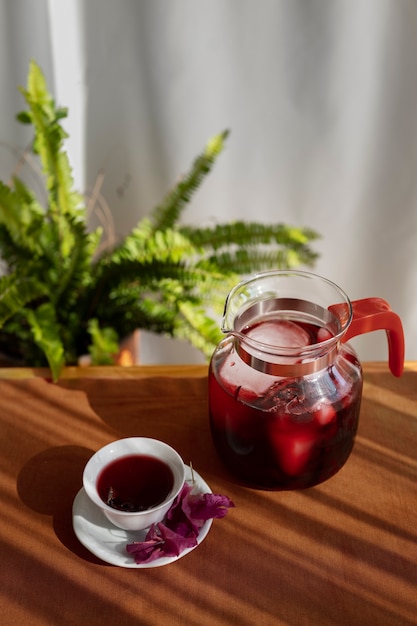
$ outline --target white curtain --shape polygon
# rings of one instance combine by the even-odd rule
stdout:
[[[42,67],[59,103],[70,108],[68,147],[78,186],[82,191],[93,185],[100,171],[105,173],[102,191],[113,212],[118,234],[125,234],[140,217],[148,213],[191,162],[210,136],[226,128],[232,129],[226,149],[183,218],[200,224],[239,218],[284,222],[316,228],[323,236],[316,246],[321,256],[314,270],[339,284],[354,299],[370,296],[385,297],[402,318],[406,333],[407,359],[417,358],[417,1],[409,0],[0,0],[0,142],[0,175],[3,180],[11,173],[16,151],[28,142],[27,131],[14,122],[14,114],[24,106],[16,85],[25,83],[29,60],[33,57]],[[199,360],[194,352],[146,336],[142,346],[144,362]],[[377,332],[355,342],[362,360],[386,359],[387,349],[384,333]]]

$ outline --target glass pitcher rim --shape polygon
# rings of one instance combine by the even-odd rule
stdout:
[[[254,274],[236,284],[228,293],[225,303],[221,329],[224,334],[235,336],[252,347],[266,354],[275,354],[279,353],[283,356],[292,356],[296,354],[302,355],[308,358],[308,354],[312,359],[319,348],[325,352],[328,351],[342,339],[352,321],[353,311],[351,300],[344,290],[331,280],[315,273],[303,270],[289,269],[273,269]],[[340,296],[340,302],[331,302],[326,309],[319,307],[330,314],[330,306],[335,305],[346,305],[346,315],[343,321],[338,315],[334,315],[340,325],[339,330],[328,339],[301,347],[294,348],[266,343],[249,337],[233,327],[229,328],[225,325],[228,309],[233,298],[244,288],[262,279],[275,277],[298,277],[318,281],[331,289]],[[249,310],[257,301],[253,298],[252,305],[245,307],[244,312]],[[258,302],[273,301],[270,296]],[[310,300],[303,301],[300,297],[299,301],[314,304]]]

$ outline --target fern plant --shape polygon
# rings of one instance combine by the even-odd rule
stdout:
[[[310,244],[318,236],[313,230],[277,224],[248,223],[241,221],[204,228],[181,224],[180,219],[186,206],[222,151],[228,133],[224,132],[212,138],[186,174],[147,218],[141,220],[125,238],[112,248],[101,251],[104,233],[100,227],[90,232],[85,200],[75,191],[69,160],[64,145],[66,134],[60,123],[68,111],[55,105],[41,70],[35,62],[30,63],[26,89],[21,89],[28,109],[17,116],[19,121],[33,126],[34,138],[31,149],[40,162],[46,201],[42,203],[34,192],[16,175],[9,184],[0,182],[0,250],[2,274],[0,278],[0,351],[17,357],[30,366],[49,365],[54,380],[58,379],[64,364],[76,364],[79,356],[90,352],[94,362],[107,363],[116,349],[117,341],[139,328],[187,340],[209,357],[221,337],[215,315],[216,307],[222,307],[229,289],[243,274],[268,268],[315,264],[316,255]]]

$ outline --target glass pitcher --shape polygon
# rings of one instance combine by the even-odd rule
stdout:
[[[390,370],[396,376],[401,376],[404,359],[404,340],[401,320],[383,299],[375,298],[353,301],[335,284],[317,275],[302,271],[277,270],[256,275],[233,288],[226,300],[222,329],[226,336],[217,347],[212,357],[209,372],[209,404],[211,432],[216,449],[229,470],[244,484],[263,489],[303,489],[323,482],[340,470],[349,457],[357,430],[362,391],[362,372],[359,359],[347,340],[359,334],[381,329],[387,330]]]

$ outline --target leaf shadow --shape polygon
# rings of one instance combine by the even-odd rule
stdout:
[[[90,406],[96,415],[120,437],[145,436],[163,440],[177,450],[186,464],[192,463],[195,469],[209,477],[214,475],[220,478],[224,476],[224,469],[215,451],[211,436],[208,412],[207,385],[207,377],[175,378],[175,385],[172,378],[152,377],[129,379],[106,379],[105,381],[91,378],[78,381],[78,388],[85,392]]]
[[[86,463],[93,453],[90,449],[79,446],[67,445],[47,449],[33,456],[21,469],[17,478],[17,491],[22,502],[29,508],[38,513],[51,516],[53,528],[57,537],[66,548],[83,559],[93,563],[107,565],[90,553],[78,540],[74,532],[72,524],[72,508],[74,499],[82,485],[82,474]]]

